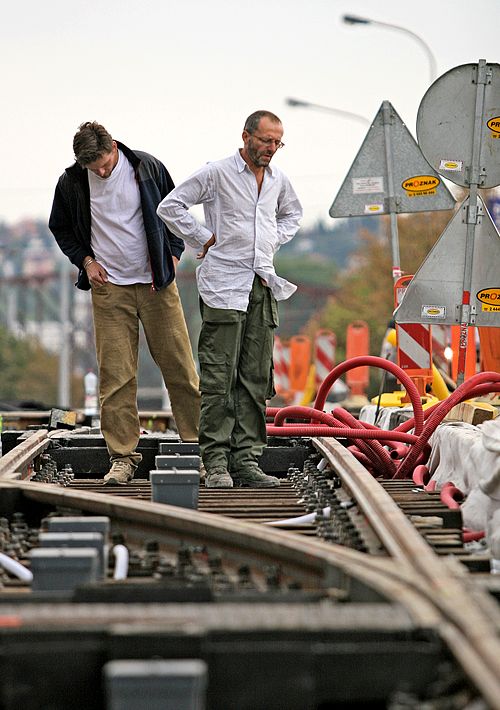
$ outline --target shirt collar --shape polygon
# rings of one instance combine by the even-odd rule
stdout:
[[[240,150],[238,149],[235,154],[235,160],[238,173],[242,173],[246,167],[250,172],[250,169],[245,161],[240,154]],[[270,175],[268,176],[273,177],[273,173],[272,169],[269,164],[264,170]]]

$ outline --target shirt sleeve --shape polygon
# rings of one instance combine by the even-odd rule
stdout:
[[[299,229],[301,217],[303,212],[302,207],[296,194],[288,179],[284,178],[283,186],[278,199],[278,208],[276,216],[277,224],[277,234],[279,247],[291,240]]]
[[[172,232],[194,248],[203,247],[212,236],[212,232],[196,220],[189,211],[191,206],[208,202],[214,199],[214,180],[209,164],[198,171],[170,192],[158,205],[157,214]]]
[[[50,230],[54,236],[58,245],[61,250],[72,263],[79,268],[82,268],[82,264],[85,257],[90,254],[90,246],[87,247],[81,243],[75,231],[69,203],[68,192],[68,179],[64,173],[58,181],[55,191],[51,212],[48,225]]]

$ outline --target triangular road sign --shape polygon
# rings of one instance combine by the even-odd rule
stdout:
[[[453,209],[455,201],[442,179],[431,167],[424,158],[415,140],[389,101],[384,101],[381,106],[348,173],[330,209],[330,217],[364,216],[377,214],[402,213]]]
[[[466,257],[467,217],[470,197],[467,197],[452,219],[408,286],[403,299],[395,314],[396,323],[434,323],[443,325],[456,325],[461,323],[461,305],[463,301]],[[477,201],[479,215],[473,243],[469,325],[500,327],[500,235],[482,200],[478,196]]]

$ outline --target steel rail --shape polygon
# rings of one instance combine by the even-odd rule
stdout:
[[[27,474],[30,466],[36,457],[46,449],[50,443],[48,430],[43,429],[34,432],[30,437],[13,448],[6,454],[0,458],[0,480],[13,480]]]
[[[359,506],[391,556],[399,565],[418,574],[420,591],[439,611],[445,621],[440,624],[440,632],[464,670],[479,687],[493,708],[500,708],[500,613],[487,597],[476,590],[472,593],[465,582],[467,578],[455,564],[436,555],[384,489],[344,447],[331,437],[312,440],[316,448],[325,457]]]
[[[498,610],[486,601],[486,593],[475,588],[472,592],[448,562],[436,556],[379,484],[342,445],[331,439],[314,439],[314,445],[327,459],[357,502],[390,554],[388,558],[373,557],[348,548],[283,531],[220,516],[142,500],[118,499],[102,493],[82,492],[50,485],[18,480],[33,460],[50,443],[46,432],[39,432],[29,439],[0,460],[0,495],[11,493],[42,503],[72,508],[108,516],[140,539],[153,534],[165,544],[182,541],[218,546],[230,559],[252,561],[258,567],[264,561],[282,565],[285,574],[294,574],[312,582],[314,578],[327,589],[342,584],[343,578],[358,580],[392,602],[401,605],[416,624],[437,630],[455,657],[491,708],[500,708],[500,651]]]
[[[281,565],[285,574],[301,575],[309,584],[316,580],[326,590],[342,583],[342,574],[359,580],[390,601],[403,606],[415,624],[433,629],[440,619],[430,604],[411,588],[411,578],[390,558],[370,557],[351,549],[253,523],[230,519],[214,514],[140,500],[115,498],[105,494],[74,491],[54,485],[33,483],[26,481],[0,481],[0,494],[16,493],[38,503],[75,509],[112,518],[114,525],[125,525],[130,540],[142,540],[153,535],[159,542],[167,545],[181,541],[192,544],[201,543],[221,549],[228,560],[253,562],[259,567],[270,562]]]

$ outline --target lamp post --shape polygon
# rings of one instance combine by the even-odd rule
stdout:
[[[416,33],[404,27],[394,24],[352,15],[344,15],[342,19],[344,23],[354,25],[360,24],[367,25],[372,25],[396,30],[404,33],[412,37],[422,48],[426,53],[429,63],[429,71],[430,83],[433,83],[437,76],[437,69],[435,57],[427,43]]]
[[[359,114],[336,108],[309,102],[294,98],[289,97],[285,99],[286,104],[292,107],[305,108],[309,108],[323,111],[331,113],[353,120],[363,123],[365,125],[371,125],[371,121],[367,118]]]

